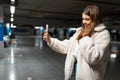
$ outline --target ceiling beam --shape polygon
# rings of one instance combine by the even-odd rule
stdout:
[[[103,1],[91,0],[79,0],[82,1],[89,2],[101,4],[105,4],[109,5],[120,6],[120,3],[107,2]]]
[[[10,3],[10,0],[0,0],[0,5],[10,5],[11,1]]]

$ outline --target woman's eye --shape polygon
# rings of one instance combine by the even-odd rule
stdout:
[[[90,21],[89,20],[91,19],[87,18],[83,18],[82,20]]]
[[[91,19],[86,18],[85,20],[89,21]]]

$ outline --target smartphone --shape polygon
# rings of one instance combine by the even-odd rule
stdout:
[[[46,24],[46,29],[48,32],[48,24]]]

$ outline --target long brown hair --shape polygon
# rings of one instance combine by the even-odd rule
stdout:
[[[83,10],[82,15],[84,13],[85,14],[89,16],[90,16],[90,17],[92,21],[91,26],[90,24],[91,28],[89,29],[87,29],[88,32],[88,36],[92,36],[91,35],[93,31],[95,26],[96,26],[100,23],[101,23],[100,13],[99,10],[98,6],[94,5],[90,5],[88,6]],[[81,36],[87,32],[85,32],[86,30],[84,29],[84,25],[82,23],[81,27],[82,27],[80,31],[81,31],[77,38],[77,40],[79,40],[84,36]],[[90,31],[88,31],[88,30],[89,30]]]

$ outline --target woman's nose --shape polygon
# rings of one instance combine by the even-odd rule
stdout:
[[[85,24],[86,22],[87,21],[83,20],[82,23]]]

